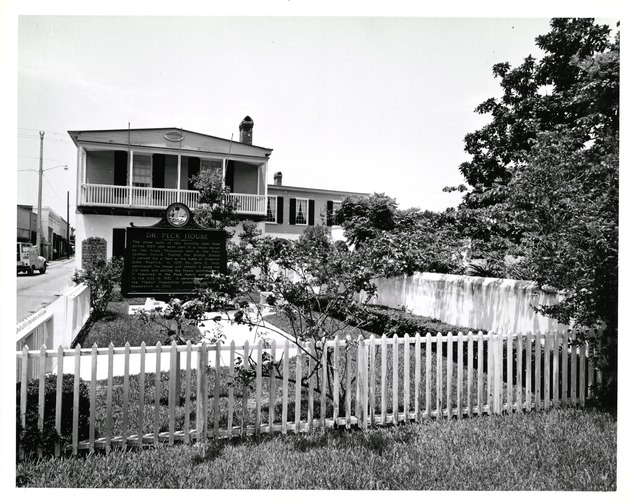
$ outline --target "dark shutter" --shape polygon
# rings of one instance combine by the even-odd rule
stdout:
[[[199,174],[200,168],[200,159],[196,157],[188,157],[188,190],[195,190],[194,183],[191,178]]]
[[[152,188],[165,188],[165,154],[154,154],[153,157],[152,182]]]
[[[296,224],[296,199],[294,198],[290,198],[289,205],[289,224],[294,225]]]
[[[278,196],[276,200],[277,200],[276,216],[276,222],[279,224],[283,223],[283,216],[284,202],[284,198],[279,196]]]
[[[308,219],[308,225],[309,225],[313,226],[315,222],[315,201],[310,199],[308,201],[308,212],[309,210]]]
[[[327,201],[326,224],[327,226],[331,226],[334,224],[333,221],[333,201],[328,200],[330,201]]]
[[[226,168],[225,183],[226,186],[230,187],[230,192],[234,193],[234,162],[232,161],[228,161],[227,164]]]
[[[124,257],[126,241],[126,229],[122,228],[113,228],[112,249],[112,257]]]
[[[119,186],[127,186],[128,157],[128,153],[125,151],[114,151],[114,185]]]

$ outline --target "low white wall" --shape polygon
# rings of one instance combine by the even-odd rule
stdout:
[[[569,327],[559,323],[555,320],[536,313],[531,306],[552,305],[561,300],[561,295],[542,292],[535,293],[535,282],[430,273],[418,273],[410,276],[375,280],[379,294],[371,303],[395,307],[405,307],[415,314],[435,318],[447,323],[477,329],[491,330],[500,333],[517,333],[559,331],[565,331]]]

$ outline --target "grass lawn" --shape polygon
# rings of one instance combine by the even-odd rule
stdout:
[[[17,484],[24,487],[109,488],[309,489],[393,490],[549,490],[610,491],[616,489],[616,418],[602,412],[561,409],[547,412],[498,416],[486,416],[462,420],[428,421],[384,429],[317,432],[309,435],[265,436],[211,442],[205,447],[183,445],[138,451],[115,451],[108,455],[94,454],[74,459],[48,459],[17,464]]]

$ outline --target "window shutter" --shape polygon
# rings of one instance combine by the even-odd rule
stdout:
[[[333,201],[329,200],[330,201],[327,201],[326,224],[328,226],[332,226],[333,224]]]
[[[309,225],[313,226],[315,222],[315,201],[310,199],[308,201],[309,214],[308,215],[308,225]]]
[[[128,158],[128,153],[125,151],[115,151],[114,156],[114,185],[119,186],[123,186],[127,185]]]
[[[289,222],[291,225],[295,225],[296,215],[296,199],[294,198],[290,198],[289,209]]]
[[[283,214],[284,202],[283,197],[278,196],[276,199],[277,203],[276,214],[276,222],[279,224],[283,223]]]
[[[152,183],[153,188],[165,188],[165,155],[161,154],[154,154],[153,157]]]
[[[196,157],[188,157],[188,190],[195,190],[194,184],[191,177],[198,175],[200,171],[200,158]]]

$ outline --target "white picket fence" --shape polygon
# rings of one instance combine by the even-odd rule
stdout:
[[[312,342],[307,342],[299,349],[293,342],[245,344],[185,345],[90,348],[29,350],[26,346],[15,354],[20,368],[19,411],[23,427],[26,423],[27,383],[32,367],[39,367],[37,413],[40,430],[46,413],[43,392],[47,370],[52,360],[56,375],[55,429],[61,433],[64,420],[72,422],[72,442],[65,448],[73,454],[94,449],[196,441],[246,434],[304,432],[325,427],[358,425],[362,428],[432,418],[436,419],[548,409],[552,406],[584,406],[597,376],[590,358],[592,351],[588,344],[575,346],[566,334],[497,335],[468,333],[362,339],[354,342],[337,338],[326,341],[321,360],[315,360]],[[74,378],[72,417],[61,416],[61,384],[64,372],[79,375],[86,364],[92,376],[89,382]],[[79,409],[81,385],[88,385],[89,410]],[[99,363],[106,354],[107,378],[101,381],[96,378]],[[236,378],[242,370],[251,370],[251,389]],[[277,378],[263,377],[263,369],[273,363],[277,369]],[[124,375],[114,377],[114,362],[123,359]],[[136,357],[139,363],[137,375],[130,372],[130,361]],[[83,414],[89,418],[89,433],[80,421]],[[328,392],[317,393],[318,386]]]

